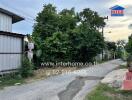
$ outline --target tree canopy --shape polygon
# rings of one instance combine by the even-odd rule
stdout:
[[[99,16],[97,12],[93,11],[88,8],[85,9],[81,12],[75,12],[74,8],[68,9],[63,9],[62,11],[58,12],[56,11],[56,7],[50,4],[46,5],[44,5],[44,7],[42,11],[37,15],[36,20],[37,23],[34,24],[33,38],[38,50],[42,50],[41,61],[71,61],[88,62],[93,60],[95,56],[101,52],[104,47],[104,39],[98,29],[105,26],[105,23],[102,17]]]
[[[106,42],[108,50],[112,51],[116,51],[117,47],[115,42],[107,42],[109,41]]]

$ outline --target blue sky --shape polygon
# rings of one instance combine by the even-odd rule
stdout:
[[[60,11],[65,8],[69,8],[75,7],[75,10],[79,12],[80,11],[85,8],[90,8],[98,12],[100,16],[109,16],[109,20],[105,22],[107,23],[107,24],[105,28],[105,36],[107,40],[115,41],[121,39],[127,39],[127,38],[132,32],[132,28],[128,28],[128,27],[132,22],[132,4],[131,0],[0,0],[0,7],[2,7],[8,10],[15,12],[20,15],[24,17],[25,17],[25,21],[22,21],[13,25],[13,32],[21,33],[23,34],[27,34],[32,33],[32,29],[35,17],[36,17],[37,13],[41,11],[43,7],[43,4],[47,4],[50,3],[56,6],[58,11]],[[116,17],[118,18],[112,17],[110,15],[110,7],[115,6],[115,5],[119,5],[125,7],[125,16],[123,17]],[[111,33],[108,32],[111,31]]]

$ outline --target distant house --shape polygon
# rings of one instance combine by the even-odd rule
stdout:
[[[111,10],[111,16],[124,16],[124,10],[125,8],[117,5],[115,6],[110,8]]]
[[[24,35],[15,33],[12,32],[12,24],[16,23],[20,21],[24,20],[24,18],[14,13],[9,11],[2,8],[0,8],[0,73],[11,71],[19,68],[21,65],[23,50]]]

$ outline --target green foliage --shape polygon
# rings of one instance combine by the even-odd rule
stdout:
[[[127,58],[127,68],[128,66],[131,72],[132,70],[132,55],[128,55],[130,56]]]
[[[129,40],[126,46],[127,52],[131,54],[132,54],[132,34],[130,37],[129,35]]]
[[[106,42],[108,50],[112,51],[116,51],[117,47],[115,42]]]
[[[59,31],[64,32],[68,32],[66,31],[73,30],[76,26],[77,21],[78,23],[77,17],[75,13],[74,8],[73,8],[69,10],[65,9],[63,9],[59,14],[59,19],[60,17],[59,22]]]
[[[44,8],[42,12],[38,13],[38,16],[36,18],[37,23],[35,23],[34,28],[33,35],[34,37],[38,37],[39,35],[40,39],[44,39],[48,36],[50,36],[55,32],[58,30],[58,25],[59,19],[58,21],[59,16],[57,14],[56,7],[52,6],[54,5],[49,4],[48,5],[44,5]]]
[[[127,54],[125,46],[126,46],[126,42],[124,40],[121,40],[117,41],[117,51],[116,49],[117,53],[117,57],[122,59],[125,60],[126,60]]]
[[[67,60],[66,59],[66,57],[69,52],[68,51],[70,47],[70,46],[68,42],[69,42],[68,39],[68,35],[64,33],[59,32],[53,33],[53,36],[49,37],[48,36],[44,42],[43,51],[43,55],[42,60],[47,61],[61,61],[63,59]]]
[[[86,61],[92,62],[94,57],[102,51],[102,48],[104,48],[104,40],[101,34],[97,31],[93,29],[91,29],[83,28],[86,26],[84,25],[85,26],[80,28],[82,29],[80,29],[78,34],[79,40],[79,41],[76,47],[77,49],[76,59],[77,61],[88,62]]]
[[[16,83],[24,83],[24,79],[17,73],[10,73],[12,74],[7,74],[1,77],[0,78],[0,89],[2,89],[7,86],[11,86],[15,84]]]
[[[95,29],[93,28],[101,28],[105,26],[105,23],[103,18],[99,16],[97,12],[93,11],[88,8],[85,9],[81,12],[79,14],[79,18],[82,23],[86,25],[87,25],[87,27]]]
[[[132,96],[132,91],[121,91],[121,90],[110,87],[108,85],[104,84],[99,84],[101,85],[97,86],[97,88],[89,94],[87,95],[85,100],[131,100]]]
[[[103,84],[102,86],[102,84],[100,85],[95,89],[97,90],[92,91],[86,98],[86,100],[111,100],[111,98],[105,95],[104,96],[104,92],[109,91],[113,91],[112,88],[110,88],[107,86]]]
[[[34,66],[33,65],[26,56],[23,56],[22,59],[22,65],[20,69],[20,73],[22,77],[26,78],[26,77],[34,75],[33,74],[33,70]]]
[[[102,17],[99,16],[98,13],[93,11],[89,9],[85,9],[81,12],[79,13],[75,13],[74,8],[69,9],[71,10],[65,9],[64,9],[58,13],[57,12],[55,7],[50,4],[46,5],[45,5],[43,10],[39,13],[36,19],[37,23],[34,26],[33,37],[37,50],[41,50],[42,51],[42,55],[38,58],[36,59],[40,59],[40,63],[42,61],[54,61],[52,62],[61,61],[80,61],[84,62],[89,61],[87,62],[93,61],[93,59],[96,55],[100,53],[104,47],[104,39],[100,32],[99,33],[98,29],[105,26],[105,23]]]

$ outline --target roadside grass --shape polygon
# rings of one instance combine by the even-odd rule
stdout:
[[[119,69],[126,69],[128,67],[125,65],[120,65]]]
[[[30,83],[41,80],[48,78],[48,77],[58,75],[64,73],[72,72],[78,69],[77,67],[59,67],[55,68],[44,68],[36,70],[35,71],[34,69],[33,76],[25,78],[22,78],[20,74],[18,73],[6,74],[2,76],[0,76],[0,89],[4,89],[6,87],[10,86],[19,85],[23,84]]]
[[[50,68],[44,67],[46,68],[37,69],[39,70],[34,70],[34,76],[33,77],[29,77],[25,79],[26,83],[30,83],[35,81],[45,79],[49,77],[54,76],[65,73],[72,72],[76,70],[78,70],[78,68],[76,67],[62,67]]]
[[[15,85],[17,83],[21,84],[24,83],[24,80],[20,75],[16,74],[6,74],[8,75],[1,76],[0,79],[0,89],[3,89],[4,87],[11,86]]]
[[[98,85],[96,89],[91,92],[91,93],[86,96],[85,100],[132,100],[132,91],[123,91],[115,88],[109,87],[110,86],[103,84],[99,84],[101,85]]]
[[[4,87],[12,86],[16,85],[20,85],[26,83],[24,84],[29,83],[31,83],[36,81],[43,80],[51,76],[55,76],[63,73],[67,73],[72,72],[76,70],[78,70],[86,67],[58,67],[52,68],[44,67],[46,68],[41,68],[37,70],[34,70],[33,72],[33,76],[25,78],[22,78],[20,74],[18,73],[7,74],[2,77],[0,75],[0,89],[4,89]]]

